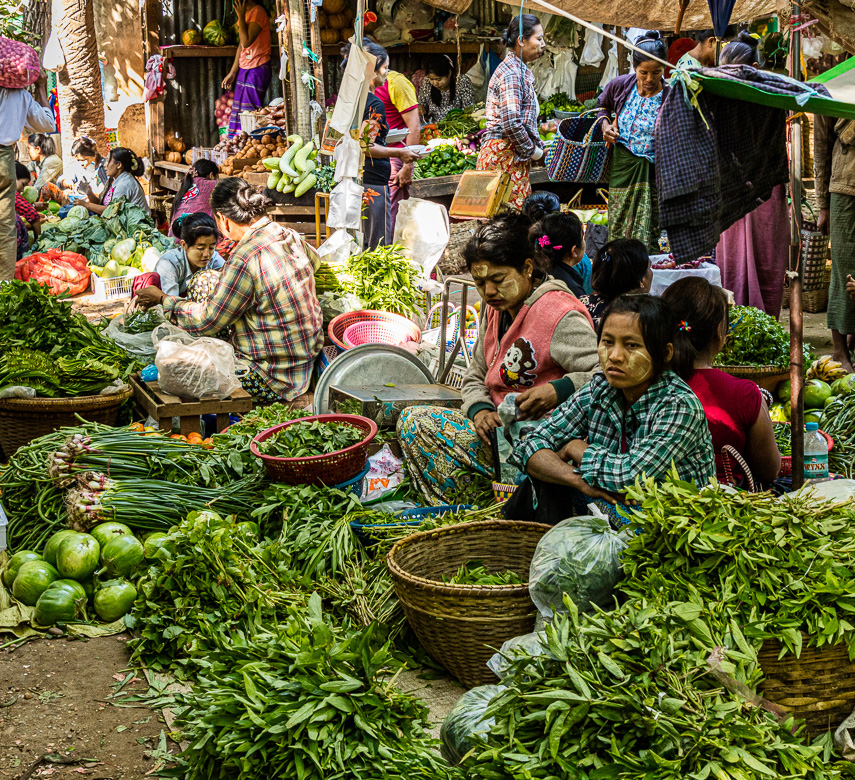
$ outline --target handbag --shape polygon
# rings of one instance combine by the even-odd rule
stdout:
[[[546,155],[545,162],[549,179],[553,181],[564,181],[580,183],[599,183],[606,180],[611,157],[610,149],[603,136],[602,123],[596,121],[596,110],[585,112],[577,117],[564,119],[559,123],[557,136]]]

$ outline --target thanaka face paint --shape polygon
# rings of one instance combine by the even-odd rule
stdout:
[[[512,310],[520,306],[532,289],[531,280],[510,266],[498,266],[485,261],[473,263],[471,271],[477,290],[484,301],[494,309],[501,311]]]
[[[616,314],[609,317],[603,329],[598,348],[598,358],[607,380],[612,387],[626,391],[644,384],[652,378],[653,374],[652,358],[646,348],[635,315]]]

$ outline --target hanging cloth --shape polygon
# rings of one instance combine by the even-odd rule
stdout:
[[[145,68],[146,76],[143,96],[145,101],[150,101],[163,94],[166,85],[165,83],[166,79],[175,79],[175,71],[170,59],[164,62],[163,55],[155,54],[150,57],[147,62]]]
[[[571,101],[576,100],[575,84],[577,72],[579,66],[573,61],[573,52],[566,49],[555,55],[554,64],[554,84],[557,92],[562,92],[566,93]]]
[[[714,31],[717,38],[724,38],[736,0],[708,0]]]
[[[604,90],[608,83],[619,75],[618,56],[618,47],[617,42],[613,41],[608,53],[608,57],[603,76],[599,84],[599,90]]]

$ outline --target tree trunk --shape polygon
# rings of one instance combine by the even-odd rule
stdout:
[[[71,160],[70,147],[76,136],[85,135],[94,140],[102,154],[108,153],[103,99],[92,0],[55,0],[53,22],[65,59],[65,67],[58,73],[58,91],[64,160]]]

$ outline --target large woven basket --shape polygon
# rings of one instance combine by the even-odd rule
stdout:
[[[80,396],[73,398],[44,398],[24,399],[12,398],[0,399],[0,447],[7,458],[18,449],[34,439],[51,433],[60,428],[79,424],[78,416],[88,421],[111,425],[115,424],[120,405],[132,396],[132,389],[128,387],[115,395]]]
[[[597,183],[607,180],[610,161],[610,150],[603,136],[602,123],[596,121],[596,111],[583,113],[577,117],[560,120],[557,136],[544,157],[549,179],[553,181],[565,181],[581,183]]]
[[[805,312],[814,313],[825,311],[828,305],[831,270],[831,266],[826,263],[822,285],[818,289],[804,290],[802,296],[802,307]],[[790,288],[788,284],[785,284],[783,293],[782,306],[788,309],[790,304]]]
[[[398,599],[413,630],[427,653],[468,687],[495,682],[495,676],[486,666],[487,660],[506,640],[533,631],[536,610],[529,596],[527,584],[500,586],[453,585],[442,582],[443,576],[450,577],[466,562],[479,559],[489,571],[514,571],[527,581],[530,563],[540,538],[550,529],[549,525],[522,521],[492,520],[460,524],[415,534],[396,543],[389,553],[387,561]]]
[[[752,365],[742,366],[721,365],[716,367],[728,374],[755,382],[758,386],[773,393],[780,382],[787,380],[790,376],[789,370],[783,370],[776,366],[767,365],[763,366]]]
[[[836,729],[855,707],[855,663],[850,661],[846,644],[827,645],[820,649],[807,647],[807,636],[803,635],[803,648],[799,659],[789,653],[778,659],[783,647],[777,640],[766,640],[758,655],[761,668],[765,678],[763,685],[765,698],[794,713],[796,718],[805,722],[807,731],[811,738]]]

